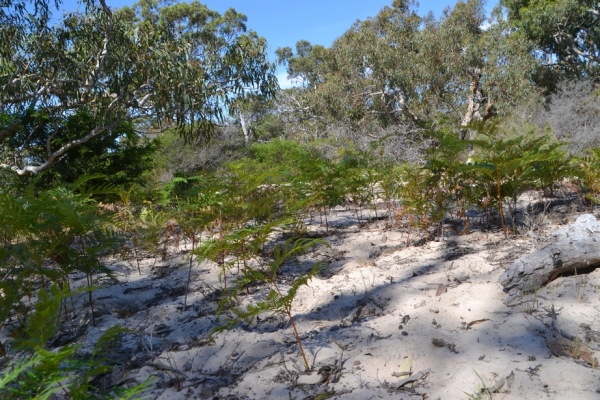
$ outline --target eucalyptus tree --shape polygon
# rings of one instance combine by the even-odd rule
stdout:
[[[279,64],[286,66],[289,79],[296,83],[299,87],[293,87],[282,92],[278,101],[278,113],[280,117],[287,126],[289,131],[311,139],[318,139],[327,128],[330,121],[326,115],[337,110],[335,98],[329,95],[328,91],[322,90],[322,86],[330,81],[327,77],[329,70],[329,64],[326,58],[330,56],[330,51],[321,45],[313,45],[305,40],[300,40],[295,45],[296,54],[290,47],[278,48],[276,52]]]
[[[97,5],[88,2],[85,12],[69,12],[55,26],[42,17],[36,24],[9,6],[0,14],[0,19],[12,22],[0,27],[1,37],[13,39],[0,43],[0,144],[3,148],[1,166],[22,175],[41,172],[49,168],[70,150],[98,136],[108,134],[125,122],[132,122],[139,129],[155,132],[174,127],[187,139],[211,135],[217,123],[223,120],[237,98],[253,92],[268,98],[278,89],[273,66],[266,60],[266,40],[245,27],[246,17],[231,8],[222,15],[197,2],[173,4],[162,0],[143,0],[131,7],[111,10],[103,0]],[[45,157],[33,160],[28,153],[31,126],[23,122],[32,115],[48,119],[47,129],[43,133]],[[56,140],[64,133],[62,128],[68,116],[85,111],[94,117],[95,125],[66,141]],[[21,140],[8,147],[8,138]],[[4,156],[10,149],[10,157]]]
[[[508,21],[517,32],[535,42],[546,64],[559,72],[564,72],[578,76],[598,76],[600,59],[600,2],[593,0],[500,0],[507,12]]]
[[[158,141],[146,140],[135,128],[131,122],[124,122],[118,126],[93,138],[66,153],[53,167],[37,175],[18,176],[8,170],[0,171],[7,175],[13,175],[20,184],[13,187],[26,187],[33,188],[37,191],[74,183],[82,176],[102,174],[103,178],[96,180],[96,185],[107,184],[113,187],[128,188],[135,184],[142,185],[148,182],[150,176],[149,172],[155,167],[154,155],[158,147]],[[27,156],[30,164],[43,163],[47,156],[46,142],[48,131],[54,129],[53,121],[47,116],[32,113],[23,117],[22,123],[23,129],[5,140],[4,156],[9,157],[24,151],[18,145],[27,141]],[[98,122],[89,112],[84,110],[72,114],[65,118],[58,130],[59,134],[52,140],[52,146],[59,147],[78,137],[82,132],[92,130]],[[116,197],[115,192],[101,199]]]
[[[0,39],[3,45],[0,48],[0,54],[4,57],[9,55],[11,50],[16,49],[17,38],[28,32],[34,31],[42,29],[47,23],[52,13],[52,8],[57,8],[60,3],[59,0],[47,1],[49,0],[3,0],[0,4]]]
[[[274,114],[274,99],[259,95],[250,94],[250,95],[243,97],[237,99],[232,108],[232,113],[231,117],[240,125],[244,137],[244,141],[246,145],[250,144],[266,127],[260,126]]]
[[[485,120],[499,113],[504,113],[535,90],[533,78],[538,71],[538,62],[532,54],[532,44],[521,36],[512,35],[501,15],[497,15],[488,28],[483,28],[486,22],[482,1],[472,0],[457,3],[453,9],[446,10],[441,18],[437,19],[432,15],[421,17],[417,14],[414,2],[397,0],[374,17],[356,23],[328,48],[313,46],[306,42],[298,42],[295,54],[291,48],[278,49],[279,61],[287,66],[289,77],[302,83],[301,87],[288,91],[288,96],[295,99],[287,104],[287,108],[294,108],[306,118],[311,116],[341,122],[354,129],[360,129],[375,121],[382,126],[399,126],[408,122],[423,126],[434,120],[448,120],[466,126],[472,121]]]

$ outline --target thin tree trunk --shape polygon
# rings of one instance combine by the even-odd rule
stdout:
[[[354,196],[352,196],[352,201],[354,206],[355,212],[357,219],[359,226],[361,221],[361,220],[358,213],[358,206],[357,201],[356,201]]]
[[[189,288],[191,280],[191,275],[193,264],[193,252],[195,248],[195,234],[192,238],[192,248],[190,257],[189,266],[188,277],[186,287],[184,299],[183,312],[187,311],[186,310],[187,304],[187,299],[189,291]]]
[[[289,310],[286,310],[287,313],[291,323],[297,342],[299,346],[299,349],[306,367],[306,371],[310,371],[310,366],[308,362],[302,345],[302,342],[296,327],[295,322]]]
[[[93,298],[91,287],[92,287],[92,279],[91,274],[87,273],[88,289],[88,295],[90,306],[92,318],[92,323],[95,328],[96,324],[94,313]]]
[[[237,115],[239,115],[241,125],[246,145],[250,144],[250,134],[249,127],[248,127],[246,119],[243,112],[241,112]]]
[[[498,194],[499,210],[501,225],[505,235],[505,238],[508,238],[508,232],[504,221],[503,202],[502,204],[501,189],[500,182],[501,181],[497,180],[497,190]]]

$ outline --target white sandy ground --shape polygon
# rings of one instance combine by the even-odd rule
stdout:
[[[584,275],[559,278],[537,292],[528,303],[508,309],[498,278],[513,260],[542,246],[549,234],[577,217],[568,204],[556,206],[549,218],[537,221],[541,229],[507,239],[499,230],[484,232],[473,219],[469,234],[460,236],[449,228],[444,239],[406,248],[406,231],[386,228],[386,221],[376,221],[359,228],[352,211],[340,208],[329,215],[331,233],[326,238],[332,248],[322,247],[287,264],[281,279],[306,271],[317,259],[328,262],[328,271],[300,290],[294,303],[295,319],[314,371],[305,374],[292,329],[286,317],[266,314],[250,326],[239,325],[231,331],[218,334],[211,345],[207,336],[216,323],[217,290],[221,285],[215,264],[194,265],[187,311],[182,310],[188,268],[187,249],[182,245],[166,262],[143,259],[141,275],[124,261],[114,260],[109,264],[119,279],[119,284],[105,282],[94,294],[98,326],[89,325],[84,336],[77,341],[85,353],[103,331],[117,323],[134,330],[125,336],[118,353],[126,368],[105,379],[114,383],[141,382],[150,376],[154,377],[150,399],[312,399],[327,391],[336,399],[467,399],[484,382],[491,386],[497,379],[513,375],[495,399],[600,399],[600,369],[578,357],[585,350],[595,358],[600,339],[600,270]],[[573,356],[554,357],[543,339],[552,305],[558,313],[559,328],[580,339],[581,349],[573,349]],[[395,389],[401,366],[412,358],[412,374],[429,371],[409,388]],[[266,288],[252,288],[250,296],[241,302],[247,304],[266,295]],[[335,373],[320,385],[322,366]],[[84,276],[73,276],[75,286],[85,284]],[[315,219],[309,229],[323,231]],[[88,308],[81,304],[78,308],[81,319]],[[436,295],[440,284],[446,285],[446,291]]]

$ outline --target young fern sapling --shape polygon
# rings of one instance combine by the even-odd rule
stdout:
[[[288,239],[283,245],[274,247],[273,261],[266,263],[257,258],[258,266],[253,268],[248,268],[235,282],[235,286],[231,291],[231,297],[236,298],[242,287],[253,284],[266,284],[270,290],[265,300],[249,305],[244,309],[235,307],[231,309],[235,317],[227,320],[225,324],[217,328],[213,333],[231,329],[241,321],[250,323],[263,312],[283,313],[287,316],[292,327],[296,339],[307,371],[311,369],[304,350],[302,343],[293,315],[293,302],[297,293],[301,286],[308,285],[309,281],[323,270],[324,266],[322,262],[317,262],[307,273],[293,280],[287,291],[278,281],[278,273],[287,260],[294,256],[305,252],[312,247],[318,244],[327,244],[323,239],[303,239]],[[230,303],[227,298],[222,304]]]
[[[174,215],[181,230],[184,237],[191,242],[191,250],[188,261],[189,263],[188,274],[185,292],[183,308],[184,313],[187,308],[187,298],[191,281],[192,269],[194,262],[198,260],[194,258],[196,248],[201,242],[202,236],[202,232],[210,227],[218,215],[217,209],[223,204],[217,193],[219,188],[211,177],[195,176],[188,179],[179,178],[179,180],[185,183],[194,183],[194,185],[187,189],[183,194],[183,198],[176,197]]]
[[[74,345],[65,346],[58,350],[50,350],[46,348],[49,340],[59,331],[57,321],[63,301],[72,295],[83,292],[83,288],[77,292],[61,291],[56,284],[47,291],[42,287],[38,292],[38,300],[33,310],[28,317],[24,326],[19,329],[19,336],[11,347],[19,350],[21,359],[13,359],[0,376],[0,398],[10,400],[23,398],[42,400],[56,398],[52,394],[62,392],[60,397],[76,400],[91,399],[126,399],[141,398],[142,393],[148,388],[150,381],[124,389],[116,387],[104,388],[95,383],[99,377],[113,371],[117,362],[114,356],[120,335],[128,331],[117,324],[107,329],[98,340],[90,356],[78,354],[78,347]]]

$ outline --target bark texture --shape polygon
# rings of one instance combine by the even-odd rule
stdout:
[[[586,214],[579,217],[576,222],[553,233],[549,243],[536,252],[524,256],[516,260],[501,276],[499,280],[509,296],[504,302],[508,305],[515,305],[524,294],[532,292],[562,275],[575,272],[580,273],[587,269],[600,266],[600,224],[593,215]]]

